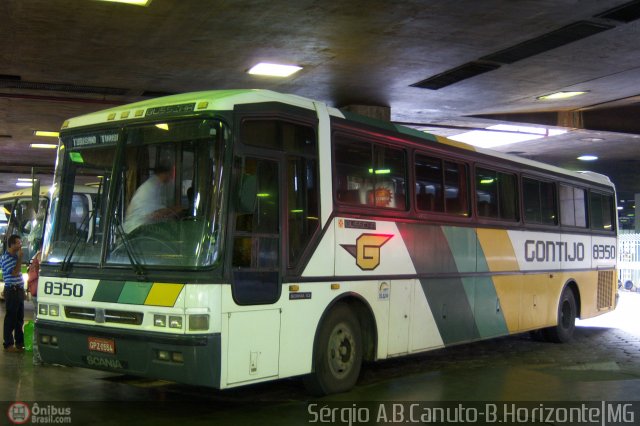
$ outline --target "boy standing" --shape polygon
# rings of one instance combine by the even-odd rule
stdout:
[[[24,349],[24,337],[22,329],[24,320],[24,283],[21,272],[22,260],[22,241],[18,235],[11,235],[7,242],[7,249],[0,259],[4,282],[4,294],[6,310],[4,322],[4,350],[8,352],[22,352]]]

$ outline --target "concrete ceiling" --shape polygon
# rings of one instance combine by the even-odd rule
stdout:
[[[567,127],[568,134],[498,147],[498,151],[509,152],[575,170],[591,169],[609,175],[618,187],[621,199],[640,192],[640,21],[640,1],[610,0],[337,0],[316,1],[306,0],[153,0],[147,8],[88,0],[1,0],[0,5],[0,193],[16,189],[14,180],[35,166],[49,174],[56,160],[54,151],[30,149],[29,143],[50,141],[33,135],[33,129],[57,130],[65,118],[167,93],[230,88],[264,88],[319,99],[333,106],[370,105],[390,107],[391,119],[446,136],[499,123],[516,122]],[[302,65],[305,69],[286,79],[251,76],[245,70],[261,61]],[[588,91],[585,95],[558,101],[539,101],[536,96],[568,90]],[[587,163],[576,160],[578,154],[598,154],[599,161]],[[487,71],[471,77],[464,71]]]

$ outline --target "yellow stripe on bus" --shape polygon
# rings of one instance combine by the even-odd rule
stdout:
[[[488,229],[477,228],[476,230],[488,267],[491,272],[506,271],[518,271],[519,268],[511,241],[506,230]]]
[[[177,299],[185,284],[165,283],[157,283],[156,281],[153,285],[144,303],[146,305],[170,307],[174,306]]]
[[[451,146],[463,149],[470,151],[476,151],[475,147],[471,145],[468,144],[443,137],[435,135],[434,135],[437,141],[440,143]]]
[[[507,275],[493,276],[492,278],[499,301],[499,307],[502,312],[509,333],[517,333],[520,329],[520,296],[521,287],[520,276]]]

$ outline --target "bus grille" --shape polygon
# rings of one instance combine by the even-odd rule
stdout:
[[[614,271],[599,271],[598,274],[597,301],[597,307],[599,310],[609,308],[613,305],[612,300],[613,300],[614,284]]]
[[[100,312],[93,308],[85,308],[81,307],[65,306],[65,316],[68,318],[91,321],[99,323],[115,323],[135,325],[141,325],[143,320],[143,314],[138,312],[114,310],[105,310]]]

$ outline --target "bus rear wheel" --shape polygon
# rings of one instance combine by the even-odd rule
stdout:
[[[314,371],[305,378],[304,382],[308,391],[315,395],[325,395],[347,391],[353,387],[357,381],[363,360],[363,352],[362,333],[358,319],[346,304],[339,304],[330,311],[320,326],[315,342],[313,359]]]
[[[563,343],[570,341],[572,339],[575,328],[575,322],[577,315],[577,308],[575,296],[573,292],[570,288],[566,287],[563,291],[560,298],[558,309],[558,322],[556,326],[547,328],[543,330],[545,338],[550,342]]]

